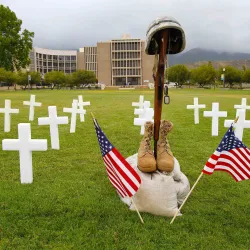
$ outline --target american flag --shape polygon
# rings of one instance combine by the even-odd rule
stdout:
[[[237,138],[233,130],[233,123],[224,136],[217,149],[209,159],[206,164],[202,172],[206,174],[211,174],[215,171],[223,171],[227,172],[232,175],[236,182],[249,179],[250,177],[250,151],[242,142],[242,141]]]
[[[93,119],[96,132],[99,144],[104,162],[109,179],[111,183],[122,197],[132,197],[138,190],[140,186],[141,181],[140,177],[136,172],[111,143],[109,141],[101,129],[95,118]]]

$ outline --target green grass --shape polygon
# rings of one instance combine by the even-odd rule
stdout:
[[[250,181],[237,183],[226,173],[217,172],[210,176],[204,176],[183,208],[183,216],[177,218],[173,224],[169,226],[170,218],[141,213],[146,224],[142,225],[136,213],[129,211],[126,205],[121,202],[106,175],[90,114],[91,110],[109,139],[126,158],[137,152],[141,137],[139,133],[140,127],[133,126],[133,101],[138,101],[140,93],[153,104],[153,91],[146,90],[136,91],[77,91],[45,90],[47,91],[17,92],[0,92],[0,107],[4,107],[4,99],[12,99],[12,108],[20,108],[20,115],[12,115],[11,133],[3,133],[3,114],[0,114],[0,139],[17,138],[17,123],[28,122],[28,107],[22,105],[23,100],[29,100],[29,93],[36,94],[37,101],[41,101],[43,105],[35,110],[35,120],[32,124],[32,138],[41,139],[48,139],[49,150],[45,152],[33,152],[34,183],[30,185],[20,185],[19,158],[17,151],[0,151],[0,249],[132,249],[219,249],[250,249],[249,228],[250,203],[249,199]],[[199,101],[207,105],[207,110],[211,110],[212,102],[220,102],[220,109],[228,112],[228,119],[233,119],[235,115],[234,104],[240,104],[242,97],[247,97],[250,104],[250,91],[206,90],[170,90],[171,104],[163,106],[162,118],[171,120],[175,126],[169,137],[171,148],[192,185],[199,175],[205,163],[216,148],[226,130],[223,126],[224,118],[220,119],[219,137],[211,137],[211,118],[205,118],[200,114],[200,124],[194,126],[193,111],[186,109],[186,104],[193,104],[193,97],[199,97]],[[80,123],[78,119],[76,133],[69,134],[69,125],[60,125],[60,151],[50,149],[49,126],[37,126],[37,118],[47,116],[47,106],[56,105],[58,109],[58,115],[66,115],[62,111],[62,107],[69,107],[78,94],[82,94],[85,101],[90,101],[92,105],[87,107],[86,122]],[[243,142],[250,147],[250,130],[245,130]],[[246,118],[250,120],[250,112]]]

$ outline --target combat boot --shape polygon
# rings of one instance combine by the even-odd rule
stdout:
[[[159,138],[158,142],[157,143],[157,167],[160,171],[171,172],[173,171],[174,167],[174,158],[172,153],[170,147],[167,137],[167,135],[170,131],[172,129],[173,125],[170,121],[162,120],[160,125]]]
[[[156,161],[153,152],[151,148],[150,142],[153,136],[153,130],[154,126],[153,122],[146,122],[145,125],[145,129],[144,136],[140,144],[140,146],[138,152],[138,167],[142,172],[146,172],[147,173],[156,171]]]

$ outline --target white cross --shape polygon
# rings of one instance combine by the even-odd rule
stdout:
[[[204,104],[200,104],[199,106],[198,102],[198,98],[196,96],[194,99],[194,105],[187,105],[187,109],[194,109],[194,122],[195,124],[199,124],[199,109],[204,108],[206,108],[206,105]]]
[[[245,120],[245,110],[243,109],[239,109],[238,112],[239,119],[238,119],[237,123],[234,124],[235,132],[235,136],[242,141],[243,137],[243,133],[245,128],[250,128],[250,120]],[[225,120],[224,123],[224,127],[230,127],[234,120]]]
[[[50,130],[51,144],[51,148],[54,149],[60,149],[59,138],[58,124],[68,124],[68,117],[66,116],[62,117],[58,117],[57,114],[57,107],[55,106],[49,106],[48,109],[49,117],[46,117],[38,118],[38,125],[50,125]]]
[[[79,109],[84,111],[84,113],[81,113],[80,116],[80,121],[83,122],[84,122],[85,118],[84,120],[84,114],[86,114],[86,109],[85,111],[84,106],[86,106],[90,105],[90,102],[83,102],[83,98],[82,95],[78,95],[78,105]]]
[[[47,140],[45,139],[31,139],[31,128],[29,123],[21,123],[19,124],[18,125],[18,139],[4,139],[2,142],[2,149],[4,150],[15,151],[19,151],[20,161],[20,177],[21,183],[26,183],[26,184],[34,182],[33,181],[32,159],[32,151],[46,151],[47,149]]]
[[[72,108],[63,108],[63,112],[70,113],[71,113],[71,118],[70,133],[75,133],[76,127],[76,115],[79,114],[84,114],[84,110],[82,110],[78,109],[78,100],[74,99],[72,104]]]
[[[218,136],[219,117],[227,117],[227,112],[225,111],[219,111],[219,103],[212,103],[212,111],[204,111],[204,117],[212,117],[212,136]]]
[[[250,106],[247,106],[247,99],[246,98],[242,98],[242,102],[241,105],[234,105],[234,108],[237,109],[236,116],[237,118],[239,115],[239,109],[245,110],[244,111],[246,115],[246,110],[249,109],[250,109]]]
[[[142,109],[144,105],[144,96],[142,95],[140,95],[139,100],[139,102],[132,102],[132,106],[139,107],[137,108]]]
[[[42,106],[42,103],[36,102],[35,101],[35,95],[31,95],[30,97],[30,101],[23,101],[23,105],[26,105],[30,106],[29,113],[29,121],[33,121],[34,119],[34,108],[35,106],[40,107]]]
[[[11,118],[10,114],[14,113],[15,114],[19,113],[19,109],[11,109],[11,100],[7,100],[6,98],[5,103],[5,108],[0,108],[0,113],[4,113],[4,132],[10,132]]]
[[[134,118],[134,125],[139,126],[141,126],[141,129],[140,134],[143,135],[144,135],[145,129],[144,124],[148,121],[149,121],[153,122],[154,120],[153,121],[154,112],[153,108],[146,108],[143,117],[139,118]]]
[[[150,108],[150,101],[144,101],[143,106],[143,108],[135,109],[134,108],[134,113],[135,115],[139,115],[139,118],[143,118],[145,111],[145,109]]]

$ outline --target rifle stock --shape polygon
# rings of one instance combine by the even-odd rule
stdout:
[[[156,76],[155,79],[155,86],[154,107],[154,151],[155,159],[157,159],[157,142],[159,138],[159,130],[161,118],[162,108],[163,97],[164,81],[164,73],[166,61],[167,48],[168,42],[168,30],[163,30],[161,33],[160,50],[159,54],[159,58]]]

